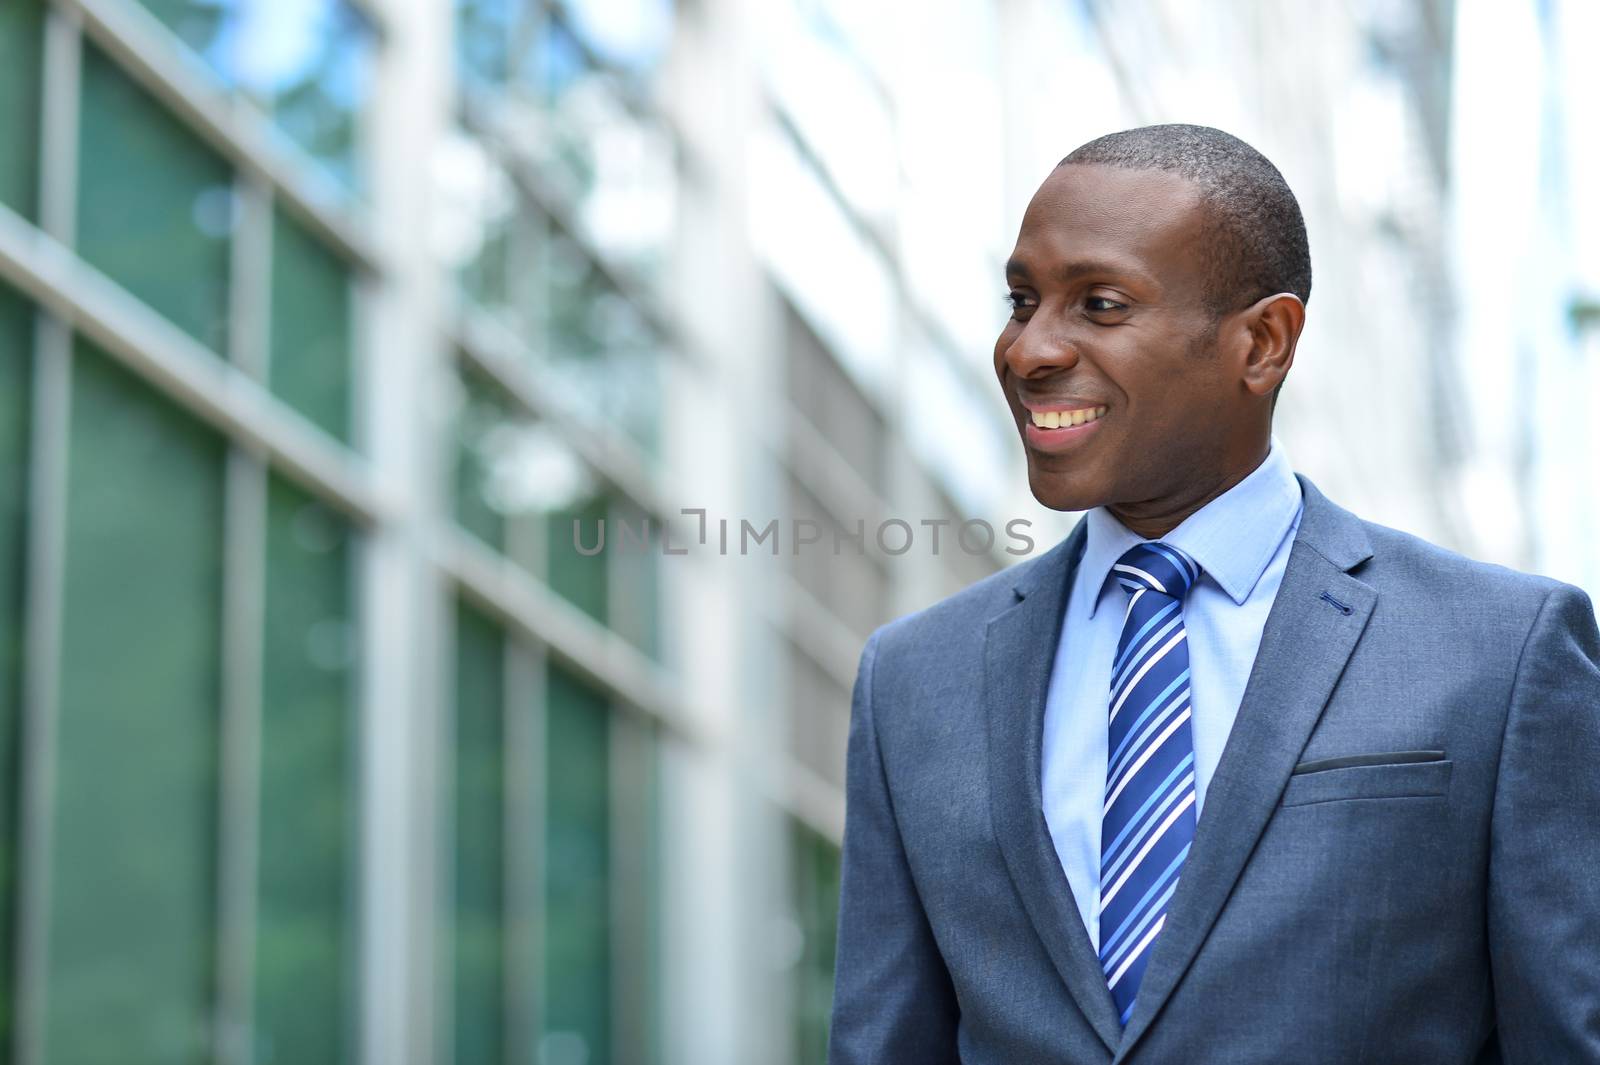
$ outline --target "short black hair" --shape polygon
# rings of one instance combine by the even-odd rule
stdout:
[[[1183,124],[1164,124],[1135,128],[1102,136],[1075,149],[1057,165],[1080,164],[1172,172],[1198,185],[1207,216],[1204,226],[1204,247],[1209,280],[1204,298],[1214,317],[1244,308],[1267,296],[1287,291],[1308,302],[1312,276],[1308,240],[1300,205],[1279,170],[1265,156],[1239,138],[1212,127]]]

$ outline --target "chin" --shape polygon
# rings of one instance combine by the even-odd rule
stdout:
[[[1031,460],[1029,466],[1029,484],[1031,492],[1040,504],[1052,510],[1072,512],[1086,511],[1108,502],[1108,496],[1104,485],[1099,480],[1083,471],[1062,472],[1042,470]]]

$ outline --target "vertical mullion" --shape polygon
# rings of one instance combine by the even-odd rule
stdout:
[[[427,216],[432,186],[429,160],[449,129],[453,103],[453,5],[410,2],[386,5],[387,22],[375,66],[371,105],[365,116],[373,221],[390,239],[387,273],[371,280],[370,298],[358,302],[355,430],[365,443],[373,475],[388,491],[392,507],[362,541],[359,594],[364,631],[360,689],[360,1033],[350,1059],[365,1065],[449,1065],[451,1028],[448,968],[453,904],[449,879],[454,832],[446,815],[451,778],[450,665],[454,657],[454,595],[435,559],[438,529],[449,520],[447,437],[433,401],[435,384],[450,362],[443,340],[447,313],[440,265],[428,247]]]
[[[43,1065],[46,1022],[50,883],[66,532],[66,505],[73,338],[66,324],[41,311],[36,317],[30,458],[21,729],[17,920],[14,1058],[16,1065]],[[82,21],[77,13],[54,5],[46,12],[38,202],[42,229],[67,247],[74,246]]]
[[[255,937],[260,829],[260,791],[268,469],[263,454],[236,443],[229,449],[225,480],[223,660],[217,853],[218,930],[217,941],[217,1019],[214,1050],[220,1065],[247,1065],[254,1041],[253,1020]],[[269,352],[272,207],[270,190],[255,179],[240,176],[235,183],[235,221],[230,256],[229,354],[232,362],[255,379],[265,381]]]
[[[41,160],[38,199],[41,228],[58,242],[71,249],[76,245],[76,218],[82,39],[82,15],[77,9],[57,2],[48,9],[45,29],[42,116],[40,135]]]
[[[22,695],[21,793],[18,837],[19,847],[17,966],[14,1055],[17,1065],[43,1065],[44,1053],[53,817],[63,595],[72,348],[71,331],[59,320],[38,314],[31,430],[27,576],[25,594],[25,641]]]

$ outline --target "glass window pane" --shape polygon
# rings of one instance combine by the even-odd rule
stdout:
[[[547,715],[544,1008],[540,1048],[542,1061],[579,1062],[610,1062],[611,925],[609,710],[606,698],[553,663],[549,668]]]
[[[611,873],[615,910],[613,943],[616,971],[612,1015],[615,1020],[613,1059],[647,1065],[659,1065],[662,1058],[661,967],[662,927],[661,781],[658,754],[659,737],[655,726],[639,715],[617,713],[611,718],[611,776],[614,810],[611,821],[614,835],[610,849],[615,863]]]
[[[476,82],[498,87],[508,78],[508,51],[511,41],[513,24],[522,5],[514,0],[455,0],[456,21],[455,40],[459,75],[470,84]]]
[[[786,304],[784,309],[787,389],[797,409],[865,482],[881,494],[886,490],[885,457],[889,451],[885,441],[888,431],[882,415],[812,329],[802,315]],[[968,434],[962,433],[952,447],[969,447]],[[923,374],[923,364],[918,361],[918,378]]]
[[[371,94],[375,33],[365,17],[344,0],[143,0],[143,5],[201,57],[225,83],[250,96],[276,117],[280,131],[345,185],[357,189],[360,184],[360,121]]]
[[[0,157],[0,202],[30,219],[35,218],[41,105],[41,85],[44,0],[10,0],[0,4],[0,143],[6,146]]]
[[[793,898],[802,945],[793,980],[796,1062],[822,1062],[826,1060],[828,1031],[833,988],[840,872],[838,847],[810,829],[795,822],[791,834],[792,884]]]
[[[279,0],[257,0],[239,6],[233,41],[240,82],[272,111],[284,133],[350,189],[363,188],[361,120],[372,91],[375,38],[371,25],[353,7],[338,0],[322,0],[316,3],[286,4]],[[287,48],[279,44],[286,36],[293,45]]]
[[[546,347],[550,365],[546,385],[561,404],[600,429],[625,431],[648,455],[658,450],[661,395],[658,364],[662,357],[662,345],[642,315],[571,238],[551,237],[549,264],[549,334]]]
[[[503,872],[505,637],[502,628],[464,605],[457,611],[454,814],[455,858],[454,909],[454,1065],[503,1065],[505,974]]]
[[[785,640],[783,646],[787,649],[788,669],[785,680],[789,709],[785,722],[785,740],[788,750],[799,762],[842,790],[844,786],[851,692],[794,640]]]
[[[609,501],[603,496],[598,496],[552,512],[549,519],[548,559],[546,581],[554,591],[604,625],[608,617],[608,560],[611,553],[619,549],[621,530],[609,520]],[[632,533],[637,537],[638,527],[635,523]]]
[[[279,212],[274,222],[270,378],[271,391],[330,434],[348,442],[350,437],[353,326],[352,288],[349,270],[341,259],[315,239],[303,226]]]
[[[223,36],[231,4],[214,0],[140,0],[143,5],[182,40],[204,56],[209,54]]]
[[[549,512],[588,498],[593,489],[593,474],[553,427],[518,409],[509,396],[496,384],[477,372],[462,368],[455,420],[455,519],[460,526],[534,575],[542,575]]]
[[[536,217],[531,215],[506,164],[488,143],[459,126],[450,129],[432,156],[436,208],[433,247],[441,262],[456,275],[461,296],[474,306],[494,314],[511,329],[522,334],[531,328],[536,310],[538,233],[533,228]]]
[[[101,355],[81,346],[74,365],[52,854],[46,1033],[49,1062],[65,1065],[162,1065],[209,1060],[213,977],[217,713],[220,668],[223,442]]]
[[[203,344],[218,352],[226,352],[229,273],[229,236],[235,220],[230,168],[95,47],[85,47],[83,54],[78,251],[89,262]]]
[[[504,397],[490,384],[476,374],[463,374],[461,382],[460,406],[456,420],[455,517],[460,526],[491,547],[504,552],[506,541],[506,508],[497,489],[497,470],[503,465],[511,434],[515,433]]]
[[[606,430],[622,429],[649,457],[658,454],[660,431],[660,397],[659,364],[664,356],[662,344],[638,309],[611,283],[595,262],[571,238],[551,237],[547,262],[548,304],[547,371],[541,382],[565,408]]]
[[[659,521],[647,517],[644,511],[631,501],[620,498],[611,511],[611,532],[618,534],[617,544],[608,544],[609,577],[614,588],[610,595],[615,608],[611,611],[612,627],[634,646],[654,657],[660,654],[660,571],[663,530]],[[624,535],[623,527],[633,530]],[[674,549],[687,546],[679,543]]]
[[[269,490],[261,743],[260,842],[255,989],[255,1062],[336,1065],[353,1057],[344,1051],[352,1014],[350,945],[352,932],[350,869],[354,837],[351,785],[354,668],[358,643],[351,622],[351,533],[343,519],[299,489],[274,477]]]
[[[0,959],[12,959],[12,930],[16,793],[22,657],[24,638],[23,608],[29,443],[32,317],[31,307],[10,290],[0,286]],[[0,962],[0,1047],[10,1046],[11,1012],[10,964]]]
[[[528,138],[529,148],[537,154],[542,178],[556,189],[571,208],[578,230],[611,261],[644,279],[659,280],[667,259],[678,215],[679,186],[676,144],[668,126],[629,103],[617,77],[592,66],[582,44],[559,19],[546,21],[532,38],[522,73],[538,103],[517,115],[538,133]]]

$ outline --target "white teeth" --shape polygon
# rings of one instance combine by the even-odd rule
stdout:
[[[1105,414],[1109,408],[1103,406],[1090,409],[1080,409],[1068,412],[1057,411],[1043,412],[1036,411],[1030,412],[1033,424],[1038,427],[1051,429],[1075,427],[1094,421]]]

